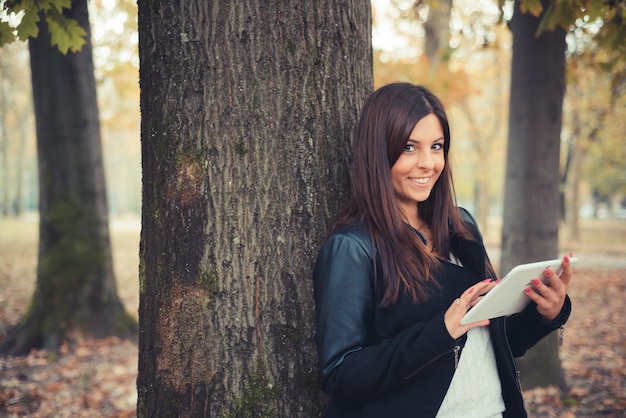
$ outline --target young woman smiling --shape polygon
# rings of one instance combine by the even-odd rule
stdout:
[[[532,302],[524,311],[516,315],[461,325],[461,317],[497,283],[477,226],[469,212],[456,206],[452,175],[448,160],[451,141],[447,117],[441,102],[426,88],[405,83],[394,83],[377,90],[365,102],[354,140],[351,197],[338,217],[331,234],[320,249],[314,272],[318,355],[323,387],[332,397],[325,417],[526,417],[513,356],[521,355],[542,338],[565,323],[572,309],[566,293],[572,273],[568,257],[563,257],[563,273],[559,276],[550,271],[543,272],[550,284],[533,286],[529,295]]]

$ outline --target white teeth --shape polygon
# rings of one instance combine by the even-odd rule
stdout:
[[[415,182],[420,184],[424,184],[428,182],[430,178],[429,177],[427,178],[412,178],[411,180]]]

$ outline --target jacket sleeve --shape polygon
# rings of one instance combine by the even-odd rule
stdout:
[[[374,317],[376,306],[373,283],[373,262],[365,241],[348,234],[335,234],[330,237],[321,248],[314,271],[314,283],[316,310],[316,339],[323,389],[333,396],[344,398],[374,396],[399,386],[431,361],[448,353],[452,355],[454,348],[458,343],[449,334],[445,326],[442,313],[429,322],[417,324],[405,329],[392,338],[376,342],[373,332]]]
[[[532,347],[543,338],[566,323],[571,312],[571,301],[568,295],[566,297],[561,311],[553,321],[547,321],[537,312],[536,305],[533,301],[521,312],[506,318],[507,336],[513,357],[519,357],[525,354],[527,350]]]

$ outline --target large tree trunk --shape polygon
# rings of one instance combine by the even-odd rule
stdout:
[[[562,106],[565,88],[565,31],[561,28],[535,36],[540,19],[520,12],[519,2],[515,2],[515,11],[510,25],[513,35],[513,50],[505,196],[503,220],[501,271],[506,272],[518,263],[556,258],[558,254],[558,235],[560,208],[560,184],[559,165],[560,137],[562,121]],[[556,334],[552,334],[530,351],[519,363],[522,374],[522,382],[526,388],[551,384],[564,386],[564,376],[558,356]]]
[[[39,231],[39,250],[36,287],[29,310],[19,325],[11,350],[13,354],[27,353],[32,346],[55,349],[64,341],[80,335],[102,337],[110,335],[131,336],[136,332],[136,321],[125,311],[117,294],[111,253],[96,90],[89,32],[87,0],[75,0],[66,15],[77,20],[88,32],[87,43],[80,52],[63,55],[51,44],[45,19],[41,18],[38,38],[29,41],[38,153],[40,226]]]
[[[140,319],[138,401],[138,416],[317,417],[326,401],[319,389],[314,342],[314,310],[310,275],[317,250],[335,213],[348,195],[352,135],[358,112],[373,87],[370,2],[357,0],[339,2],[195,1],[179,2],[139,0],[140,66],[143,193],[140,275]]]

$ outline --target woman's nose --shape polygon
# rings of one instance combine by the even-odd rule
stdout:
[[[431,169],[434,165],[434,160],[430,152],[426,151],[427,152],[420,152],[418,155],[418,159],[417,163],[418,167],[427,169]]]

